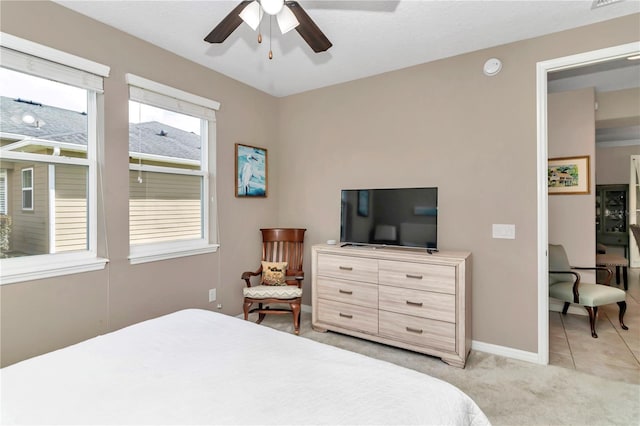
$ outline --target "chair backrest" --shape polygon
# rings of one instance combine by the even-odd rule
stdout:
[[[549,244],[548,248],[549,270],[552,271],[569,271],[571,268],[565,249],[562,245]],[[569,280],[568,274],[555,274],[549,273],[549,286],[560,282],[565,282]]]
[[[291,228],[271,228],[267,229],[260,229],[262,236],[262,260],[272,262],[288,262],[287,275],[292,275],[303,270],[303,245],[305,229]]]
[[[640,248],[640,225],[636,224],[632,224],[631,223],[630,228],[635,238],[636,243],[639,248]]]

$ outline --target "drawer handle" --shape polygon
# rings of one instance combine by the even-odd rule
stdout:
[[[339,293],[350,295],[354,294],[353,293],[353,291],[350,291],[339,289]]]
[[[342,270],[348,271],[352,271],[353,269],[352,267],[340,266],[339,265],[339,269]]]
[[[410,274],[406,274],[407,279],[408,278],[415,279],[421,279],[424,277],[421,275],[416,275]]]
[[[406,304],[412,306],[421,307],[423,306],[423,302],[416,302],[408,301],[407,299]]]
[[[423,332],[423,330],[421,329],[415,329],[410,327],[406,327],[406,331],[409,332],[418,334],[422,334]]]
[[[342,317],[350,319],[354,318],[353,317],[353,315],[346,314],[340,313],[339,312],[339,316]]]

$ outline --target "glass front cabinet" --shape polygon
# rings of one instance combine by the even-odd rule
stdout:
[[[628,211],[628,185],[597,185],[595,197],[596,201],[596,241],[607,246],[623,246],[626,257],[629,238],[627,213]]]

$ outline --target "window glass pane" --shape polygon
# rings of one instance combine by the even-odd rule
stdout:
[[[140,172],[131,170],[130,175],[130,199],[129,203],[130,231],[130,243],[133,245],[202,238],[202,176],[196,176],[166,173]]]
[[[3,151],[26,152],[46,155],[87,158],[87,91],[79,88],[3,68],[0,68],[0,105],[2,136],[0,143]]]
[[[130,160],[132,164],[154,165],[177,168],[193,169],[197,170],[201,169],[202,144],[201,131],[201,119],[132,101],[129,101],[129,142]]]
[[[7,195],[7,214],[0,216],[0,257],[14,257],[64,252],[88,249],[88,192],[88,166],[39,163],[24,161],[3,160],[0,168],[6,171]],[[22,189],[21,179],[26,175],[31,176],[32,189]]]
[[[201,134],[204,120],[183,114],[133,101],[129,101],[130,131],[129,151],[130,155],[129,204],[130,245],[139,245],[198,239],[203,239],[203,175],[184,174],[184,169],[202,171],[202,148],[203,142]],[[157,169],[144,171],[146,167]]]
[[[89,250],[88,165],[70,165],[57,163],[60,157],[88,159],[88,97],[94,92],[0,67],[0,167],[4,188],[0,205],[5,211],[0,217],[0,257],[15,257],[75,251]],[[48,157],[33,156],[33,160],[12,160],[10,153],[41,154]]]

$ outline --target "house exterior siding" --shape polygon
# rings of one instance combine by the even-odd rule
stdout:
[[[129,203],[130,213],[129,233],[131,245],[187,239],[200,238],[202,217],[201,200],[201,178],[196,176],[156,173],[142,173],[142,183],[138,183],[138,171],[130,171],[129,176],[130,199]]]
[[[87,249],[87,167],[67,165],[55,165],[55,235],[56,239],[55,252],[62,252]]]

